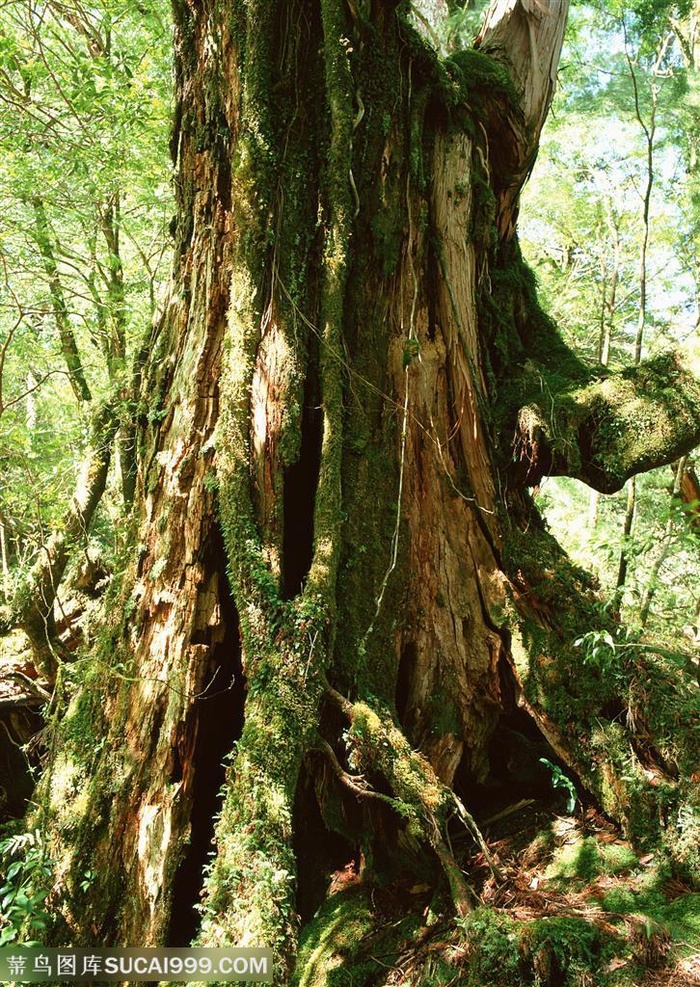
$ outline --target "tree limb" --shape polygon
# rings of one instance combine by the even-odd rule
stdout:
[[[537,154],[540,135],[554,95],[557,71],[569,8],[569,0],[492,0],[475,47],[502,64],[512,79],[519,97],[517,112],[494,103],[488,115],[487,127],[490,141],[490,164],[497,200],[497,225],[501,239],[511,239],[515,231],[520,191],[530,173]]]
[[[700,444],[700,381],[684,368],[676,354],[666,354],[562,392],[549,391],[545,374],[537,375],[539,395],[519,408],[514,438],[511,477],[515,484],[536,486],[544,476],[568,476],[579,479],[602,493],[610,494],[620,489],[629,477],[675,461]]]

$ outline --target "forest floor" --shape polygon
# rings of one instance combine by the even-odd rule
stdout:
[[[505,909],[516,920],[533,922],[544,917],[579,917],[594,925],[605,936],[627,940],[627,951],[609,958],[605,972],[609,973],[639,964],[646,969],[640,984],[651,985],[700,984],[700,896],[678,878],[667,877],[664,862],[651,852],[639,858],[614,824],[592,807],[577,815],[558,815],[534,803],[492,825],[487,838],[489,849],[505,880],[499,883],[490,872],[481,853],[475,861],[484,876],[480,903],[496,909]]]
[[[314,921],[302,936],[300,987],[324,984],[372,987],[529,987],[689,987],[700,984],[700,896],[678,877],[673,877],[660,854],[637,855],[616,826],[593,807],[568,815],[556,812],[553,804],[524,799],[480,822],[492,860],[488,862],[466,833],[453,835],[453,848],[475,891],[475,911],[457,922],[445,916],[445,902],[426,885],[416,884],[390,889],[365,886],[360,874],[351,866],[332,875],[328,898],[320,910],[327,945],[314,934]]]

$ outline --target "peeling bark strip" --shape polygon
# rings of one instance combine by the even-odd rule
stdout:
[[[206,830],[191,803],[207,780],[197,753],[203,690],[227,641],[238,654],[245,695],[239,682],[227,708],[241,730],[228,759],[211,863],[202,879],[200,945],[268,945],[276,951],[276,983],[307,982],[335,933],[331,923],[319,930],[319,954],[294,974],[301,907],[296,878],[300,859],[316,867],[305,887],[323,885],[326,854],[299,856],[309,819],[320,843],[365,861],[362,880],[387,885],[415,872],[435,890],[449,890],[456,912],[468,911],[471,892],[445,830],[453,804],[478,840],[468,812],[471,793],[491,772],[492,737],[518,704],[533,719],[573,771],[634,830],[629,790],[658,815],[619,713],[619,696],[641,695],[642,666],[592,681],[573,645],[600,618],[592,592],[544,530],[524,486],[531,477],[527,456],[505,483],[520,409],[523,441],[543,459],[571,453],[556,440],[568,421],[583,463],[598,463],[576,416],[579,406],[592,416],[591,443],[599,442],[618,402],[607,380],[592,383],[542,314],[511,242],[518,195],[550,97],[567,4],[494,2],[483,39],[519,69],[512,84],[489,55],[478,53],[440,65],[391,3],[309,0],[175,1],[178,250],[173,291],[143,376],[137,500],[140,522],[139,549],[117,599],[114,621],[98,655],[98,679],[77,696],[61,727],[60,755],[46,779],[47,829],[56,866],[54,941],[158,944],[179,932],[170,920],[174,882],[192,831],[197,844]],[[313,462],[304,498],[304,567],[290,569],[292,479]],[[647,455],[611,438],[602,466],[612,475]],[[635,431],[644,367],[625,379],[620,404]],[[554,427],[543,405],[539,369],[560,372]],[[617,737],[616,762],[605,774],[595,760]],[[87,895],[79,889],[87,866],[98,873]],[[691,733],[680,724],[673,732],[691,750]],[[664,395],[680,379],[669,362]],[[227,563],[214,548],[220,523]],[[222,591],[225,567],[233,601]]]

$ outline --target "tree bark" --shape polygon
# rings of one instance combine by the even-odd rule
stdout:
[[[506,165],[494,168],[494,188],[498,202],[496,221],[501,237],[509,239],[515,234],[520,190],[532,170],[539,146],[539,138],[555,92],[557,71],[569,8],[569,0],[494,0],[488,8],[483,27],[475,42],[475,47],[492,56],[505,66],[518,94],[517,102],[496,126],[508,131],[508,157]],[[495,114],[490,123],[493,129],[497,118]]]
[[[565,669],[596,605],[591,592],[543,529],[526,489],[534,474],[509,468],[530,359],[560,364],[561,403],[587,422],[594,405],[611,417],[616,399],[606,381],[592,382],[538,309],[513,238],[517,196],[536,149],[529,127],[541,127],[551,94],[566,5],[517,3],[510,14],[518,40],[509,47],[508,12],[496,3],[479,52],[440,63],[391,4],[260,0],[193,5],[177,0],[175,10],[177,111],[172,143],[178,166],[177,253],[173,289],[144,374],[139,440],[139,550],[113,599],[107,629],[96,651],[96,680],[75,699],[62,724],[61,772],[47,770],[44,806],[55,861],[54,941],[272,945],[280,984],[292,978],[298,928],[319,905],[316,883],[356,853],[365,860],[364,880],[393,880],[411,870],[447,887],[456,913],[469,909],[468,885],[449,847],[448,819],[489,771],[489,743],[500,721],[519,704],[607,808],[625,817],[625,790],[598,771],[586,743],[595,722],[617,729],[600,711],[612,687],[571,696]],[[613,438],[595,464],[603,484],[651,461]],[[485,43],[508,56],[515,83],[483,49]],[[191,912],[201,893],[202,919],[185,930],[176,916]],[[222,801],[198,816],[204,795],[223,784]],[[556,449],[542,413],[537,448]],[[87,866],[97,873],[87,895],[75,890]],[[197,852],[204,854],[186,882],[177,880]],[[85,749],[85,736],[106,736],[102,750]],[[642,400],[625,377],[622,403]],[[227,757],[226,778],[211,773],[211,762]],[[214,702],[227,729],[212,735]],[[214,857],[202,874],[216,814]],[[665,454],[672,460],[680,441],[673,430]],[[691,432],[696,418],[679,396]],[[536,44],[523,46],[531,23]]]

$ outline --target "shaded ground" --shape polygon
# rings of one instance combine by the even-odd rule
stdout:
[[[700,984],[700,895],[672,873],[663,857],[653,854],[638,857],[613,824],[592,808],[568,815],[556,811],[557,802],[522,800],[481,822],[493,863],[501,874],[496,878],[484,856],[461,833],[454,836],[453,845],[475,889],[475,911],[460,923],[446,917],[448,901],[425,885],[379,888],[368,886],[354,863],[330,876],[328,898],[319,910],[326,927],[320,934],[312,921],[302,935],[299,987],[371,987],[461,987],[522,987],[567,987],[655,987]]]

